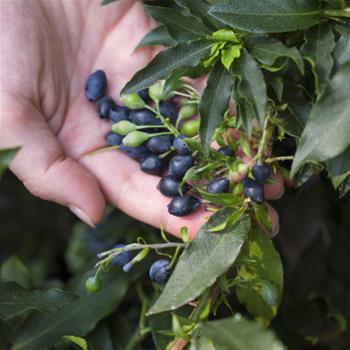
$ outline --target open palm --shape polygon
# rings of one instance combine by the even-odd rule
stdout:
[[[81,218],[91,224],[97,223],[103,215],[106,200],[137,219],[156,226],[164,225],[167,231],[177,235],[181,226],[188,226],[192,234],[203,224],[205,214],[203,209],[185,218],[172,217],[167,212],[168,199],[163,197],[156,189],[159,178],[141,172],[138,163],[117,151],[107,151],[92,156],[87,154],[105,145],[104,136],[110,128],[109,123],[98,118],[93,105],[85,99],[84,86],[87,76],[96,69],[105,69],[108,79],[108,94],[118,100],[120,90],[129,78],[150,60],[154,53],[151,49],[134,50],[135,46],[152,25],[151,21],[143,14],[141,2],[137,1],[122,0],[110,6],[100,7],[99,2],[80,1],[14,2],[2,2],[0,16],[1,33],[5,33],[2,41],[0,83],[1,94],[0,147],[22,145],[21,149],[11,168],[30,191],[37,196],[66,205]],[[267,198],[275,198],[281,193],[282,184],[281,180],[277,185],[269,186]],[[277,214],[270,207],[270,212],[277,226]]]

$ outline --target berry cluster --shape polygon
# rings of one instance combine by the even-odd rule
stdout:
[[[189,141],[198,139],[200,119],[197,119],[199,95],[197,101],[175,97],[164,99],[163,94],[163,85],[158,83],[145,90],[140,91],[136,94],[125,94],[121,96],[122,106],[118,106],[111,97],[105,96],[107,85],[106,75],[102,70],[98,70],[90,75],[86,83],[86,95],[89,100],[96,103],[96,109],[100,118],[109,119],[112,123],[111,131],[105,137],[106,142],[109,146],[119,149],[130,157],[139,161],[141,170],[152,175],[161,176],[158,186],[159,191],[165,196],[172,198],[168,206],[169,214],[177,216],[184,216],[192,213],[201,206],[200,192],[198,189],[205,186],[205,191],[212,194],[228,193],[232,191],[232,183],[242,181],[245,178],[241,192],[247,197],[259,204],[264,202],[264,193],[263,184],[270,175],[270,167],[264,162],[254,163],[251,168],[251,174],[254,179],[246,177],[250,169],[246,168],[242,178],[237,181],[237,173],[232,173],[229,168],[221,170],[213,169],[212,174],[204,173],[202,178],[197,178],[197,182],[187,179],[186,175],[191,168],[202,166],[200,162],[200,151],[191,148]],[[223,145],[219,149],[211,151],[222,156],[234,159],[235,152],[231,146]],[[203,178],[207,180],[206,186],[202,184]],[[226,162],[221,159],[221,164]],[[216,175],[221,173],[221,177]]]

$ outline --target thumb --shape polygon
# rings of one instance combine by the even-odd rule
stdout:
[[[32,104],[26,101],[6,99],[0,114],[1,127],[0,132],[0,147],[21,146],[21,149],[11,165],[11,169],[32,194],[43,199],[55,202],[69,207],[73,213],[92,227],[102,218],[105,207],[105,200],[98,183],[94,176],[84,167],[73,159],[65,156],[59,142],[49,127],[45,119]]]

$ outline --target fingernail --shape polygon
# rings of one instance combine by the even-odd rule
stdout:
[[[94,228],[95,228],[95,225],[89,216],[81,209],[75,206],[71,205],[68,206],[71,211],[72,212],[81,220],[90,226]]]
[[[280,230],[280,226],[279,222],[278,222],[276,227],[274,231],[271,233],[270,238],[274,238],[279,232]]]
[[[277,197],[276,200],[280,200],[278,199],[282,198],[282,196],[283,196],[285,191],[285,187],[283,186],[282,185],[282,189],[280,193]]]

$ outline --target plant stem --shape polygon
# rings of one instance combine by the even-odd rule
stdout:
[[[184,93],[177,91],[175,91],[174,94],[180,96],[192,99],[193,96],[189,94]]]
[[[325,9],[324,14],[331,17],[341,17],[350,18],[350,7],[348,7],[344,9],[334,9],[326,10]]]
[[[294,156],[281,156],[279,157],[274,157],[266,159],[265,162],[269,164],[270,163],[276,162],[278,161],[293,160],[294,158]]]

